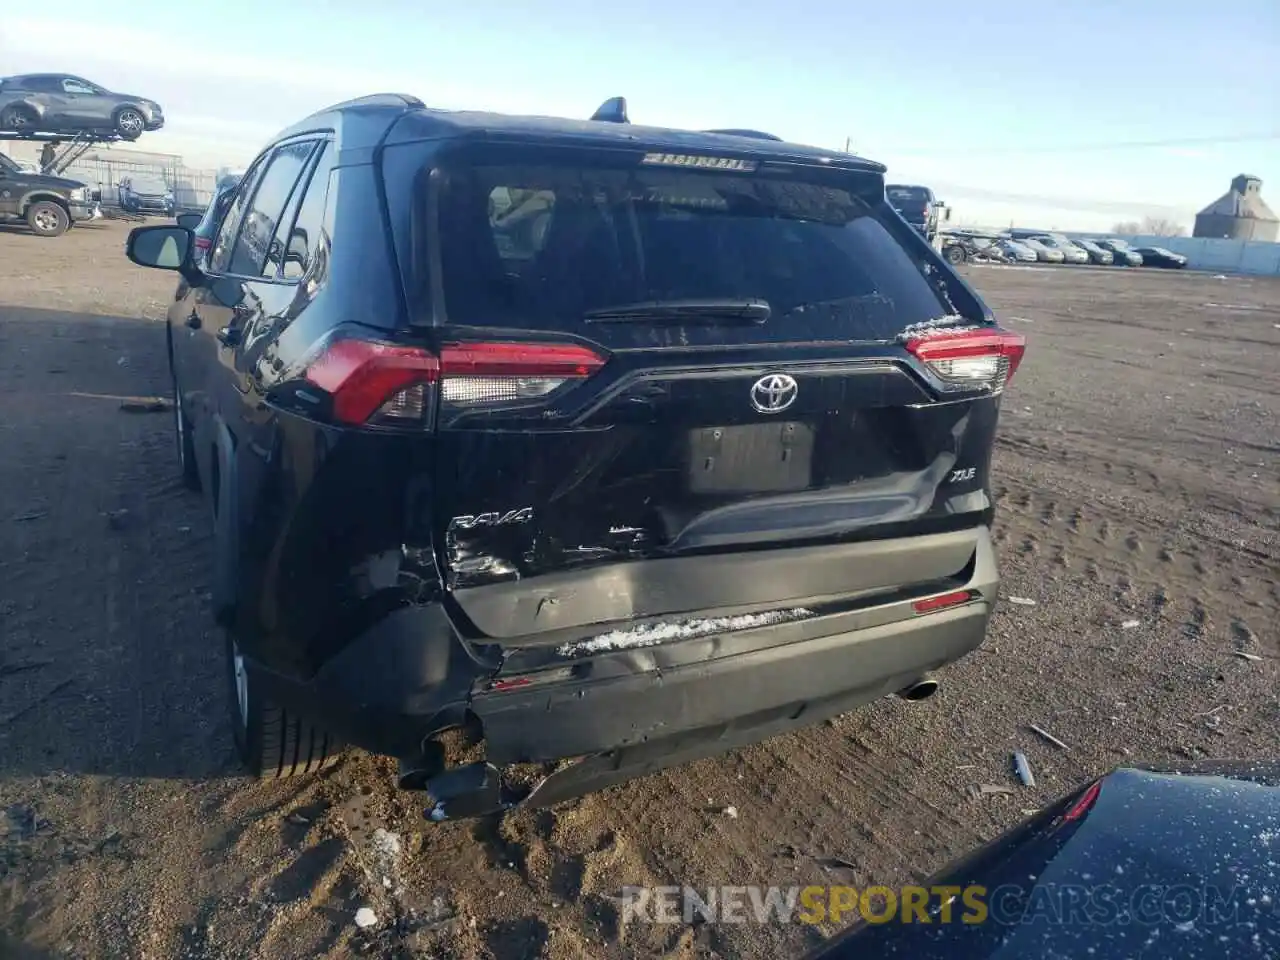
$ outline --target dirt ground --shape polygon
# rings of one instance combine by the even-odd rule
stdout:
[[[395,792],[388,761],[353,754],[325,776],[279,786],[248,782],[233,761],[220,649],[208,615],[210,521],[199,499],[178,486],[168,415],[122,411],[120,399],[168,393],[161,319],[174,286],[165,274],[131,267],[123,258],[122,225],[85,225],[52,242],[0,227],[0,957],[181,958],[443,957],[491,960],[647,957],[787,958],[832,932],[798,925],[621,925],[617,897],[628,884],[901,883],[922,877],[1093,775],[1130,760],[1275,755],[1280,729],[1280,281],[1112,269],[971,268],[968,275],[1006,323],[1028,335],[1029,354],[1006,398],[994,473],[1004,593],[1035,604],[1002,604],[985,647],[943,675],[940,694],[919,705],[885,700],[834,722],[503,824],[427,824],[414,795]],[[1029,756],[1038,786],[1018,788],[1009,767],[1012,749]],[[966,788],[982,783],[1015,785],[1016,793],[970,800]],[[1064,753],[1027,731],[1033,722],[1070,744]],[[353,917],[368,905],[379,923],[361,931]]]

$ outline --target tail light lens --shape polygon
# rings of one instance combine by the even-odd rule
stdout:
[[[1100,794],[1101,786],[1101,781],[1096,781],[1087,788],[1063,815],[1061,820],[1065,823],[1081,819],[1094,807]]]
[[[584,380],[603,367],[604,359],[588,348],[576,345],[513,343],[446,344],[440,355],[442,403],[469,406],[537,399],[547,396],[571,380]]]
[[[908,339],[905,345],[907,350],[927,365],[947,389],[959,390],[986,387],[995,393],[1003,390],[1015,373],[1025,353],[1025,337],[997,328],[984,328],[947,332],[945,328]]]
[[[602,368],[606,359],[588,348],[574,344],[489,342],[445,344],[438,354],[422,348],[351,339],[335,339],[306,370],[305,379],[331,396],[334,419],[350,424],[426,424],[437,402],[449,407],[473,409],[545,398],[570,382],[585,380]]]

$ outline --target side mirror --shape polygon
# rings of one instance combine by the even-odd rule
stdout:
[[[129,234],[126,245],[126,255],[131,261],[140,266],[171,270],[181,270],[187,263],[193,245],[191,231],[179,226],[160,225],[134,228]]]
[[[175,218],[178,226],[188,230],[194,231],[199,225],[203,218],[203,214],[193,213],[184,213],[179,215]]]

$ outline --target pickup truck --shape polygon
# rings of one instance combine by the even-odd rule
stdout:
[[[48,238],[62,236],[75,223],[94,218],[97,204],[92,200],[89,189],[82,183],[66,178],[28,172],[5,154],[0,153],[0,221],[22,219],[36,236]]]

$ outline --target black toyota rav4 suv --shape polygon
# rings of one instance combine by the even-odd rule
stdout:
[[[182,478],[203,490],[214,515],[214,612],[223,629],[237,743],[252,770],[270,777],[321,768],[344,743],[400,759],[402,785],[428,790],[427,814],[437,820],[550,803],[818,721],[888,694],[928,695],[931,672],[980,645],[997,596],[988,472],[1002,393],[1023,357],[1024,339],[999,328],[974,291],[886,204],[882,165],[749,132],[690,132],[630,125],[617,102],[588,122],[434,110],[407,96],[378,95],[334,106],[283,132],[246,171],[206,257],[193,258],[192,234],[177,225],[136,228],[127,242],[132,261],[182,273],[167,325]]]

